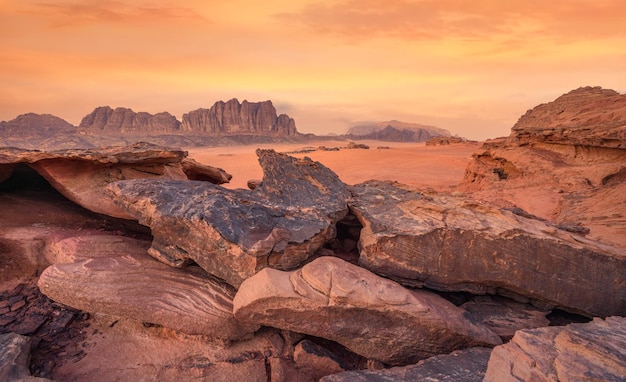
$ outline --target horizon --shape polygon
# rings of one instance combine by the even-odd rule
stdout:
[[[278,112],[294,118],[298,132],[320,135],[345,133],[350,127],[367,121],[377,122],[394,120],[438,127],[469,139],[482,140],[508,135],[512,126],[526,111],[579,87],[598,86],[624,94],[626,87],[626,35],[623,4],[617,0],[593,0],[512,3],[489,0],[472,2],[427,0],[382,2],[269,0],[261,4],[233,0],[227,3],[207,4],[201,1],[101,1],[97,2],[29,0],[17,3],[0,0],[2,54],[0,120],[8,121],[28,112],[54,115],[76,125],[97,106],[124,107],[153,114],[166,111],[180,120],[183,113],[234,98],[256,102],[271,100]]]

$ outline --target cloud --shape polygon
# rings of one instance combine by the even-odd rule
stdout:
[[[111,24],[132,23],[136,24],[157,23],[186,23],[190,22],[201,23],[209,22],[205,17],[190,8],[173,5],[169,3],[159,4],[154,2],[146,3],[140,3],[129,1],[125,2],[113,0],[86,1],[36,2],[25,8],[26,13],[46,18],[52,27],[74,27],[89,24]]]
[[[619,0],[555,0],[548,2],[541,0],[510,1],[490,0],[461,1],[457,0],[401,0],[397,1],[377,0],[346,0],[339,2],[315,2],[307,4],[298,12],[276,14],[276,18],[283,23],[307,27],[317,33],[338,36],[355,42],[375,38],[391,38],[407,40],[440,40],[449,38],[471,40],[489,39],[495,36],[511,36],[566,39],[612,37],[618,36],[625,37],[623,3]]]

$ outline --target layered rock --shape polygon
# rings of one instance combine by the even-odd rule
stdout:
[[[363,226],[359,243],[360,253],[359,263],[370,270],[396,279],[408,284],[449,291],[467,291],[480,294],[495,293],[519,295],[568,310],[594,316],[626,314],[626,290],[623,285],[626,268],[626,255],[623,250],[586,239],[540,220],[520,214],[517,210],[501,209],[481,204],[461,197],[425,195],[407,187],[389,182],[370,181],[351,188],[353,195],[350,207]]]
[[[485,327],[474,324],[464,318],[463,311],[436,294],[422,290],[411,291],[392,281],[380,277],[364,269],[334,257],[321,257],[295,271],[287,272],[266,268],[242,283],[233,302],[233,310],[236,317],[245,322],[296,331],[333,340],[362,356],[394,365],[410,364],[424,358],[462,348],[476,346],[492,346],[501,342],[498,336]]]
[[[626,250],[626,212],[614,206],[626,204],[626,95],[621,95],[611,90],[596,88],[580,88],[564,95],[549,103],[537,106],[522,116],[514,127],[509,137],[486,142],[473,156],[458,190],[471,193],[473,198],[503,207],[518,207],[534,215],[560,225],[575,227],[591,239],[614,244]]]
[[[114,109],[108,106],[102,106],[97,108],[89,114],[83,117],[79,126],[79,130],[85,133],[93,134],[124,135],[144,135],[175,134],[180,133],[181,124],[174,116],[167,112],[158,113],[154,115],[146,112],[135,112],[129,108],[119,107]]]
[[[56,264],[47,268],[40,277],[38,285],[42,292],[53,300],[84,311],[104,313],[115,316],[120,316],[153,324],[157,324],[189,334],[199,334],[232,340],[249,336],[260,327],[242,324],[235,320],[232,313],[232,301],[235,291],[229,286],[206,277],[199,273],[172,268],[153,259],[146,255],[126,255],[118,257],[97,258],[75,263]]]
[[[61,118],[48,114],[42,114],[29,113],[17,116],[14,120],[0,122],[0,134],[3,138],[10,137],[17,137],[23,139],[32,139],[42,137],[48,137],[57,134],[63,134],[76,133],[76,127]]]
[[[181,130],[188,133],[224,135],[233,134],[263,134],[289,136],[294,136],[298,134],[293,119],[284,114],[278,115],[271,101],[257,102],[249,102],[245,100],[241,103],[236,99],[232,99],[226,102],[218,101],[210,109],[198,109],[183,115]]]
[[[324,166],[307,158],[298,159],[269,150],[256,150],[264,173],[263,183],[254,190],[228,190],[205,182],[142,180],[116,182],[108,186],[117,203],[141,223],[151,228],[154,239],[149,253],[162,261],[179,268],[193,261],[210,273],[236,286],[259,270],[268,266],[280,269],[294,269],[336,235],[335,223],[347,214],[348,190],[335,174]]]
[[[491,354],[484,380],[488,382],[515,381],[621,381],[626,377],[626,317],[609,317],[604,320],[597,318],[586,324],[571,324],[565,327],[549,327],[538,329],[518,331],[510,343],[496,347]]]
[[[206,181],[216,184],[228,183],[232,179],[232,175],[229,174],[222,169],[202,164],[190,158],[184,158],[181,163],[182,169],[188,179]]]
[[[546,142],[544,143],[605,147],[626,149],[626,96],[609,89],[603,89],[599,87],[583,87],[572,91],[559,97],[552,102],[540,105],[530,110],[519,119],[512,129],[511,136],[521,143]]]
[[[489,348],[477,347],[468,349],[455,351],[450,354],[435,356],[419,362],[415,365],[396,367],[380,370],[367,370],[349,371],[326,376],[320,379],[320,382],[382,382],[405,381],[469,382],[482,382],[484,376],[491,351]]]
[[[166,149],[162,147],[145,143],[139,143],[132,146],[77,150],[63,150],[44,152],[40,151],[9,148],[0,149],[0,169],[20,163],[27,164],[38,172],[55,188],[68,199],[92,211],[115,217],[128,219],[132,218],[126,211],[119,208],[105,192],[105,186],[110,182],[127,179],[146,178],[177,179],[188,179],[181,168],[180,162],[187,155],[184,151]]]

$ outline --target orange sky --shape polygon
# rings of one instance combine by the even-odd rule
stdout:
[[[50,113],[76,124],[98,105],[121,106],[152,113],[168,111],[180,118],[186,112],[232,98],[253,101],[272,100],[279,111],[294,117],[299,131],[320,134],[331,132],[342,133],[354,122],[397,119],[402,121],[436,125],[474,140],[506,135],[519,116],[528,109],[580,86],[594,85],[626,92],[626,2],[619,0],[472,0],[391,0],[299,1],[295,0],[159,1],[0,0],[0,120],[9,120],[25,112]]]

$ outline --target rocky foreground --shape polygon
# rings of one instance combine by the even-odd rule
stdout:
[[[527,113],[514,128],[511,137],[487,145],[474,156],[459,192],[443,194],[375,180],[348,187],[323,164],[267,150],[256,151],[265,177],[253,190],[229,190],[218,185],[229,179],[227,172],[185,160],[185,153],[144,144],[115,148],[46,152],[12,149],[0,150],[0,247],[3,293],[0,299],[0,380],[36,380],[31,376],[67,381],[97,380],[316,381],[402,381],[406,380],[487,381],[624,380],[626,376],[626,244],[619,238],[626,228],[623,179],[626,115],[626,97],[589,87],[578,90]],[[571,128],[556,119],[586,109],[588,102],[612,105],[610,124],[591,118]],[[523,191],[523,178],[538,200],[554,201],[561,207],[547,212],[514,195]],[[553,136],[572,137],[554,144]],[[581,132],[589,132],[588,145]]]

